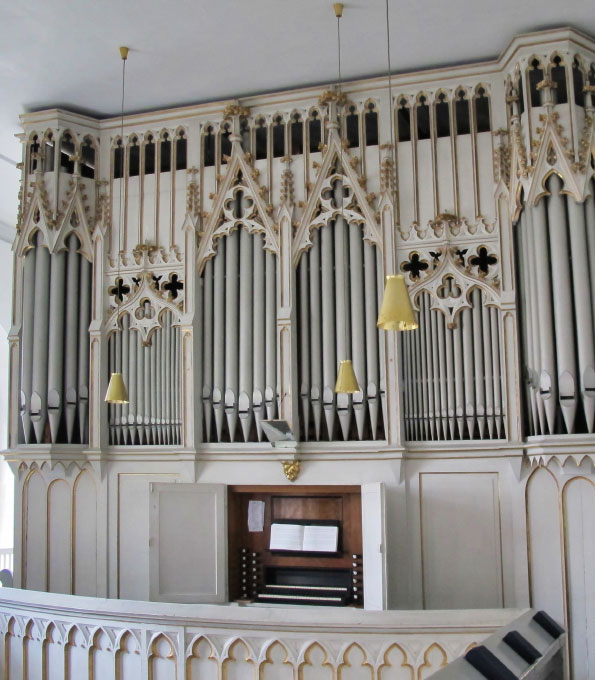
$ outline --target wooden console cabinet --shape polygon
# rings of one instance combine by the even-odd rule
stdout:
[[[228,557],[229,595],[231,600],[247,600],[271,603],[363,606],[362,524],[361,486],[228,486]],[[334,555],[321,554],[279,553],[269,550],[271,523],[293,521],[297,523],[338,523],[339,531],[338,553]],[[251,532],[248,526],[248,509],[250,500],[265,502],[263,531]]]

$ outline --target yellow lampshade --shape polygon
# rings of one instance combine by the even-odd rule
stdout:
[[[384,330],[396,330],[401,331],[417,329],[419,327],[412,303],[408,293],[407,286],[403,275],[398,274],[386,276],[385,289],[380,312],[378,317],[377,326]]]
[[[335,389],[335,393],[340,394],[347,394],[360,392],[360,390],[354,371],[351,360],[341,360],[340,363]]]
[[[125,404],[129,402],[128,392],[124,382],[122,374],[115,372],[117,373],[112,373],[106,394],[105,399],[106,402],[116,404]]]

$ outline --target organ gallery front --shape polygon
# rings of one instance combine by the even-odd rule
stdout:
[[[383,77],[192,106],[126,115],[122,132],[119,119],[89,117],[58,108],[22,115],[23,162],[15,257],[13,326],[10,335],[10,442],[7,456],[15,475],[15,583],[22,588],[123,599],[207,602],[280,597],[274,587],[292,586],[284,569],[309,570],[306,556],[294,562],[247,526],[264,507],[262,533],[276,526],[337,527],[343,541],[316,559],[316,569],[355,568],[344,603],[372,608],[446,609],[538,606],[575,632],[572,663],[584,669],[595,620],[580,615],[579,604],[594,591],[578,577],[592,565],[592,540],[581,520],[595,512],[595,213],[594,174],[595,42],[575,30],[559,29],[516,37],[496,61],[392,76],[392,93]],[[400,333],[377,329],[386,275],[404,274],[420,328]],[[269,443],[262,422],[285,420],[295,441],[282,449]],[[110,374],[120,370],[127,386],[129,403],[108,405],[104,400]],[[336,394],[337,368],[351,358],[360,391]],[[254,552],[259,571],[244,566]]]

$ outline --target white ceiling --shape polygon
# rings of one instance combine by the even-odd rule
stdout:
[[[127,111],[199,102],[312,84],[324,84],[337,80],[336,24],[330,0],[108,0],[4,0],[0,14],[0,225],[15,224],[19,173],[10,161],[20,160],[20,145],[13,137],[19,130],[20,112],[60,106],[103,115],[113,115],[119,111],[121,64],[117,47],[123,43],[131,48],[127,69]],[[573,26],[595,35],[595,16],[592,0],[390,0],[393,71],[402,71],[495,58],[516,34],[557,26]],[[341,25],[343,77],[348,78],[380,74],[386,70],[385,0],[347,0]]]

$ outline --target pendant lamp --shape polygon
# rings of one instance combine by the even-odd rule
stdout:
[[[105,401],[112,404],[124,404],[129,403],[129,398],[127,389],[121,372],[115,372],[111,374],[107,391],[105,397]],[[121,157],[122,166],[120,176],[120,200],[118,222],[118,248],[117,252],[118,264],[116,283],[116,298],[118,314],[117,315],[117,328],[116,332],[121,332],[119,325],[119,313],[121,298],[118,290],[120,277],[120,243],[122,216],[122,184],[124,180],[124,160],[125,154],[123,150]],[[123,145],[124,117],[125,83],[125,67],[129,49],[128,47],[123,46],[119,48],[122,64],[122,88],[121,111],[121,139]]]
[[[355,374],[351,360],[341,360],[340,363],[335,389],[335,393],[342,394],[351,394],[359,392],[360,390]]]
[[[407,286],[403,275],[399,274],[386,276],[384,293],[380,311],[377,323],[377,327],[383,330],[394,330],[399,331],[414,330],[419,327],[415,313],[407,290]]]
[[[335,390],[335,394],[352,394],[360,391],[352,363],[351,359],[346,359],[340,361]],[[343,3],[334,3],[333,8],[337,21],[338,66],[338,77],[339,99],[340,99],[342,79],[341,74],[341,53],[340,30],[340,20],[342,16],[344,7]],[[341,191],[341,216],[344,223],[344,204],[343,191]],[[341,143],[340,169],[343,174],[343,146]],[[345,345],[347,348],[347,326],[345,326]]]
[[[419,327],[414,309],[408,293],[406,282],[404,276],[400,274],[386,276],[384,293],[380,311],[377,322],[377,327],[384,330],[395,330],[399,331],[414,330]],[[385,0],[386,12],[387,54],[389,105],[391,113],[393,109],[391,73],[390,44],[389,0]],[[390,132],[391,136],[391,151],[393,167],[396,168],[394,133],[394,119],[391,114]]]

